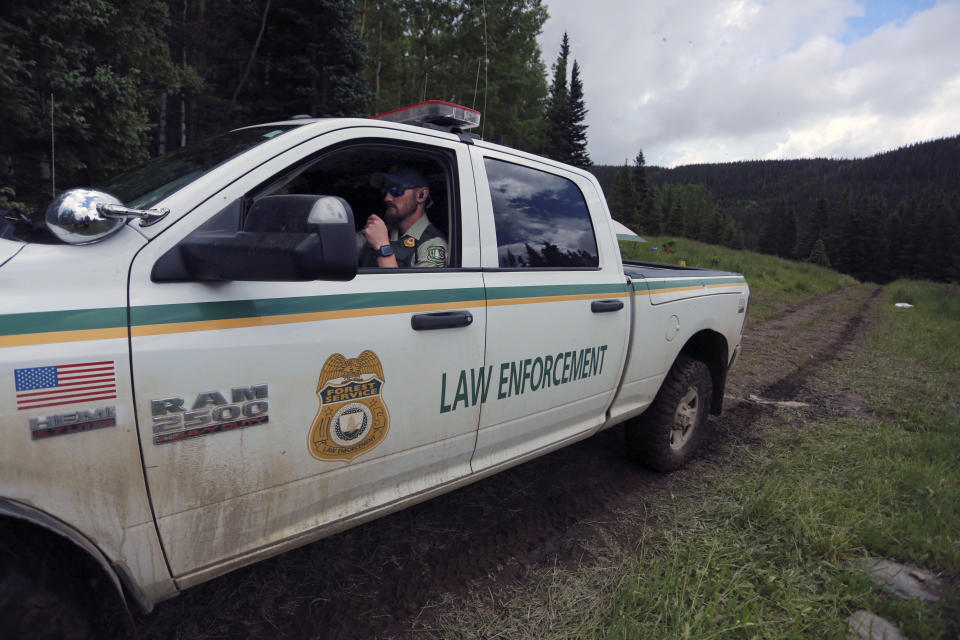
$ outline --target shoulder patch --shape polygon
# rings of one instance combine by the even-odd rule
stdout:
[[[439,245],[432,246],[429,246],[427,250],[427,260],[432,263],[437,265],[444,266],[446,262],[446,248]]]

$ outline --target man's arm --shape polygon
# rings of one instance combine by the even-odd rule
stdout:
[[[361,231],[369,244],[377,251],[384,245],[390,246],[389,235],[387,228],[383,220],[375,214],[371,214],[368,218],[366,225]],[[383,268],[397,268],[398,264],[395,255],[384,256],[377,254],[377,266]]]

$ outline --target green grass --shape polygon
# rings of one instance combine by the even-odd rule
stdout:
[[[662,236],[658,237],[646,237],[648,243],[620,242],[623,258],[676,265],[685,262],[687,266],[737,272],[745,276],[751,288],[750,318],[755,321],[762,320],[775,314],[785,307],[832,291],[840,287],[857,283],[855,279],[832,270],[808,263],[796,262],[747,251],[739,251],[686,239]],[[663,245],[671,243],[672,253],[664,252]],[[659,247],[658,251],[651,251],[652,247]]]
[[[911,564],[956,578],[960,571],[960,359],[960,286],[897,281],[886,288],[880,314],[851,359],[838,363],[818,382],[823,393],[839,390],[865,398],[867,411],[830,414],[785,410],[753,428],[763,433],[759,443],[742,445],[740,466],[697,479],[695,489],[660,516],[665,522],[627,562],[623,583],[579,635],[600,638],[845,638],[847,615],[865,607],[897,624],[908,638],[956,638],[960,628],[960,595],[954,586],[939,604],[899,600],[874,587],[853,565],[859,557],[876,556]],[[909,300],[915,309],[895,309],[892,303]]]

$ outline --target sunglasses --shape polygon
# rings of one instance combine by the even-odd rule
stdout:
[[[411,186],[393,185],[388,186],[390,187],[383,187],[380,191],[382,196],[384,196],[388,193],[394,197],[399,197],[408,189],[416,188]]]

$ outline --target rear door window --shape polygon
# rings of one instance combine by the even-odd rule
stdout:
[[[500,268],[597,268],[599,264],[597,245],[587,205],[583,194],[574,182],[561,176],[528,167],[490,158],[483,158],[492,200]]]

